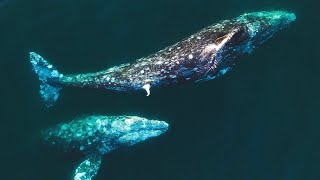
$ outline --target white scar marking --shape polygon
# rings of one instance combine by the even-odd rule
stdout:
[[[150,84],[145,84],[142,88],[146,90],[147,94],[146,96],[149,96],[150,94],[150,86],[151,88]]]
[[[212,53],[219,51],[220,49],[224,47],[224,46],[234,35],[238,30],[239,29],[236,29],[234,30],[230,33],[226,35],[222,38],[224,38],[218,45],[214,44],[216,43],[208,44],[201,53],[200,55],[203,56],[207,56]]]
[[[125,122],[127,125],[131,125],[134,121],[131,117],[130,119],[126,119]]]
[[[217,49],[218,50],[219,50],[231,39],[238,30],[237,28],[236,30],[234,30],[230,33],[226,35],[226,37],[222,40],[220,44],[218,44]]]
[[[218,46],[217,45],[213,43],[214,44],[208,44],[201,53],[200,55],[202,56],[206,56],[210,54],[211,53],[216,51]]]
[[[214,44],[210,44],[205,47],[204,51],[206,52],[210,52],[216,49],[217,49],[218,46],[217,45],[213,43]]]

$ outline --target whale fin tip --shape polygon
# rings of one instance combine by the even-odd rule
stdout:
[[[80,164],[77,168],[74,175],[74,180],[86,180],[90,179],[91,180],[97,173],[100,167],[101,163],[101,156],[99,155],[95,155],[89,157],[82,162]]]
[[[149,96],[150,94],[150,86],[151,88],[150,84],[146,84],[142,87],[145,91],[146,89],[147,95],[145,96]]]

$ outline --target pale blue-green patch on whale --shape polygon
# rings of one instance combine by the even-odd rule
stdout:
[[[90,157],[81,163],[77,168],[74,175],[74,180],[91,180],[97,173],[101,164],[101,156],[94,156]]]
[[[101,156],[123,146],[130,146],[146,140],[150,138],[158,136],[167,131],[169,126],[165,121],[151,120],[136,116],[89,116],[58,125],[43,132],[43,139],[51,145],[61,147],[65,151],[70,151],[75,150],[83,152],[86,156],[85,160],[77,167],[74,175],[74,179],[79,180],[87,180],[96,175],[101,163]]]

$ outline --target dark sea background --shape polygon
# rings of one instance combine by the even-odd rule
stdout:
[[[320,180],[320,70],[319,8],[317,1],[299,0],[133,0],[67,0],[0,0],[0,69],[1,85],[0,166],[1,180],[71,180],[75,169],[84,158],[82,154],[68,153],[54,150],[42,144],[39,131],[84,115],[135,115],[167,121],[171,127],[166,134],[132,147],[118,150],[104,156],[96,180],[278,180]],[[222,20],[236,17],[244,13],[262,10],[286,10],[296,13],[297,19],[291,27],[278,34],[251,55],[243,58],[233,71],[222,77],[211,81],[168,88],[152,89],[151,97],[145,97],[145,93],[124,94],[105,90],[70,88],[62,89],[60,98],[53,108],[46,109],[41,101],[39,94],[39,81],[31,69],[28,52],[33,51],[38,52],[56,66],[63,74],[92,72],[137,59],[155,52],[184,38],[207,26]]]

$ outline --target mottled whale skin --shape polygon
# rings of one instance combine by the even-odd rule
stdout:
[[[77,168],[74,175],[74,180],[89,180],[96,175],[100,166],[102,155],[114,150],[122,146],[131,146],[150,138],[158,136],[167,131],[169,126],[165,121],[150,120],[136,116],[91,116],[79,119],[66,123],[61,124],[53,128],[51,128],[42,132],[42,137],[45,143],[54,146],[62,148],[65,151],[71,151],[78,150],[82,152],[86,155],[85,159]]]
[[[282,11],[264,11],[244,14],[236,18],[229,20],[225,20],[210,26],[173,45],[163,49],[156,53],[139,59],[133,62],[117,66],[101,71],[94,73],[71,75],[63,75],[43,58],[34,52],[30,52],[30,59],[33,66],[33,70],[37,73],[41,82],[40,89],[40,93],[47,106],[52,106],[54,102],[58,99],[60,89],[65,86],[84,87],[100,88],[121,91],[133,91],[146,90],[148,96],[151,88],[162,86],[169,86],[191,82],[195,82],[213,79],[228,72],[237,62],[240,56],[251,53],[256,48],[265,42],[277,32],[291,24],[296,18],[293,13]]]

